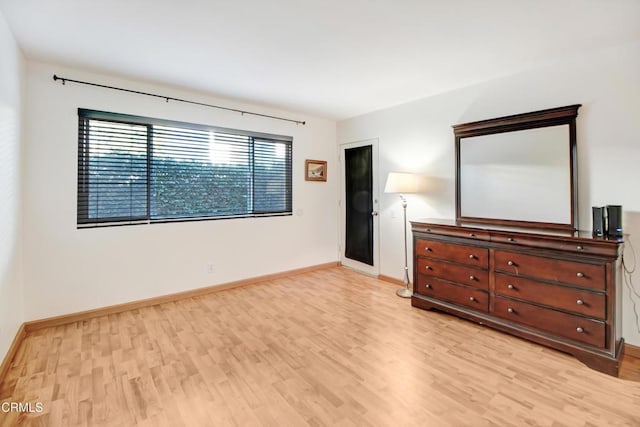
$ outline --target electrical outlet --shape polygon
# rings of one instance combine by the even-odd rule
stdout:
[[[210,274],[214,273],[215,269],[215,267],[213,263],[209,262],[207,265],[207,273]]]

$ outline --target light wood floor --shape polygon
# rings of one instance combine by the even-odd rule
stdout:
[[[640,382],[610,377],[589,369],[570,356],[443,314],[410,308],[410,301],[394,296],[395,287],[342,268],[332,268],[236,289],[34,332],[26,338],[0,392],[0,401],[43,402],[43,414],[0,414],[0,425],[69,426],[82,425],[127,426],[489,426],[575,426],[640,425]]]

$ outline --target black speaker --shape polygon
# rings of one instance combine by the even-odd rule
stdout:
[[[592,228],[594,236],[604,236],[606,233],[605,207],[592,207]]]
[[[622,205],[606,205],[607,213],[607,235],[614,237],[620,237],[623,235],[622,224]]]

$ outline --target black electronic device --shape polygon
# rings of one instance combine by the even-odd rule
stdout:
[[[592,228],[594,236],[604,236],[606,233],[606,226],[605,207],[597,207],[593,206],[592,209]]]
[[[622,205],[606,205],[607,222],[607,235],[614,237],[620,237],[623,235],[622,224]]]

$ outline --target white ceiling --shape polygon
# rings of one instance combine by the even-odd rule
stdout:
[[[233,98],[336,119],[342,119],[513,73],[567,56],[605,47],[640,40],[640,0],[180,0],[121,0],[99,1],[75,0],[0,0],[0,9],[26,57],[192,89],[214,95]]]

